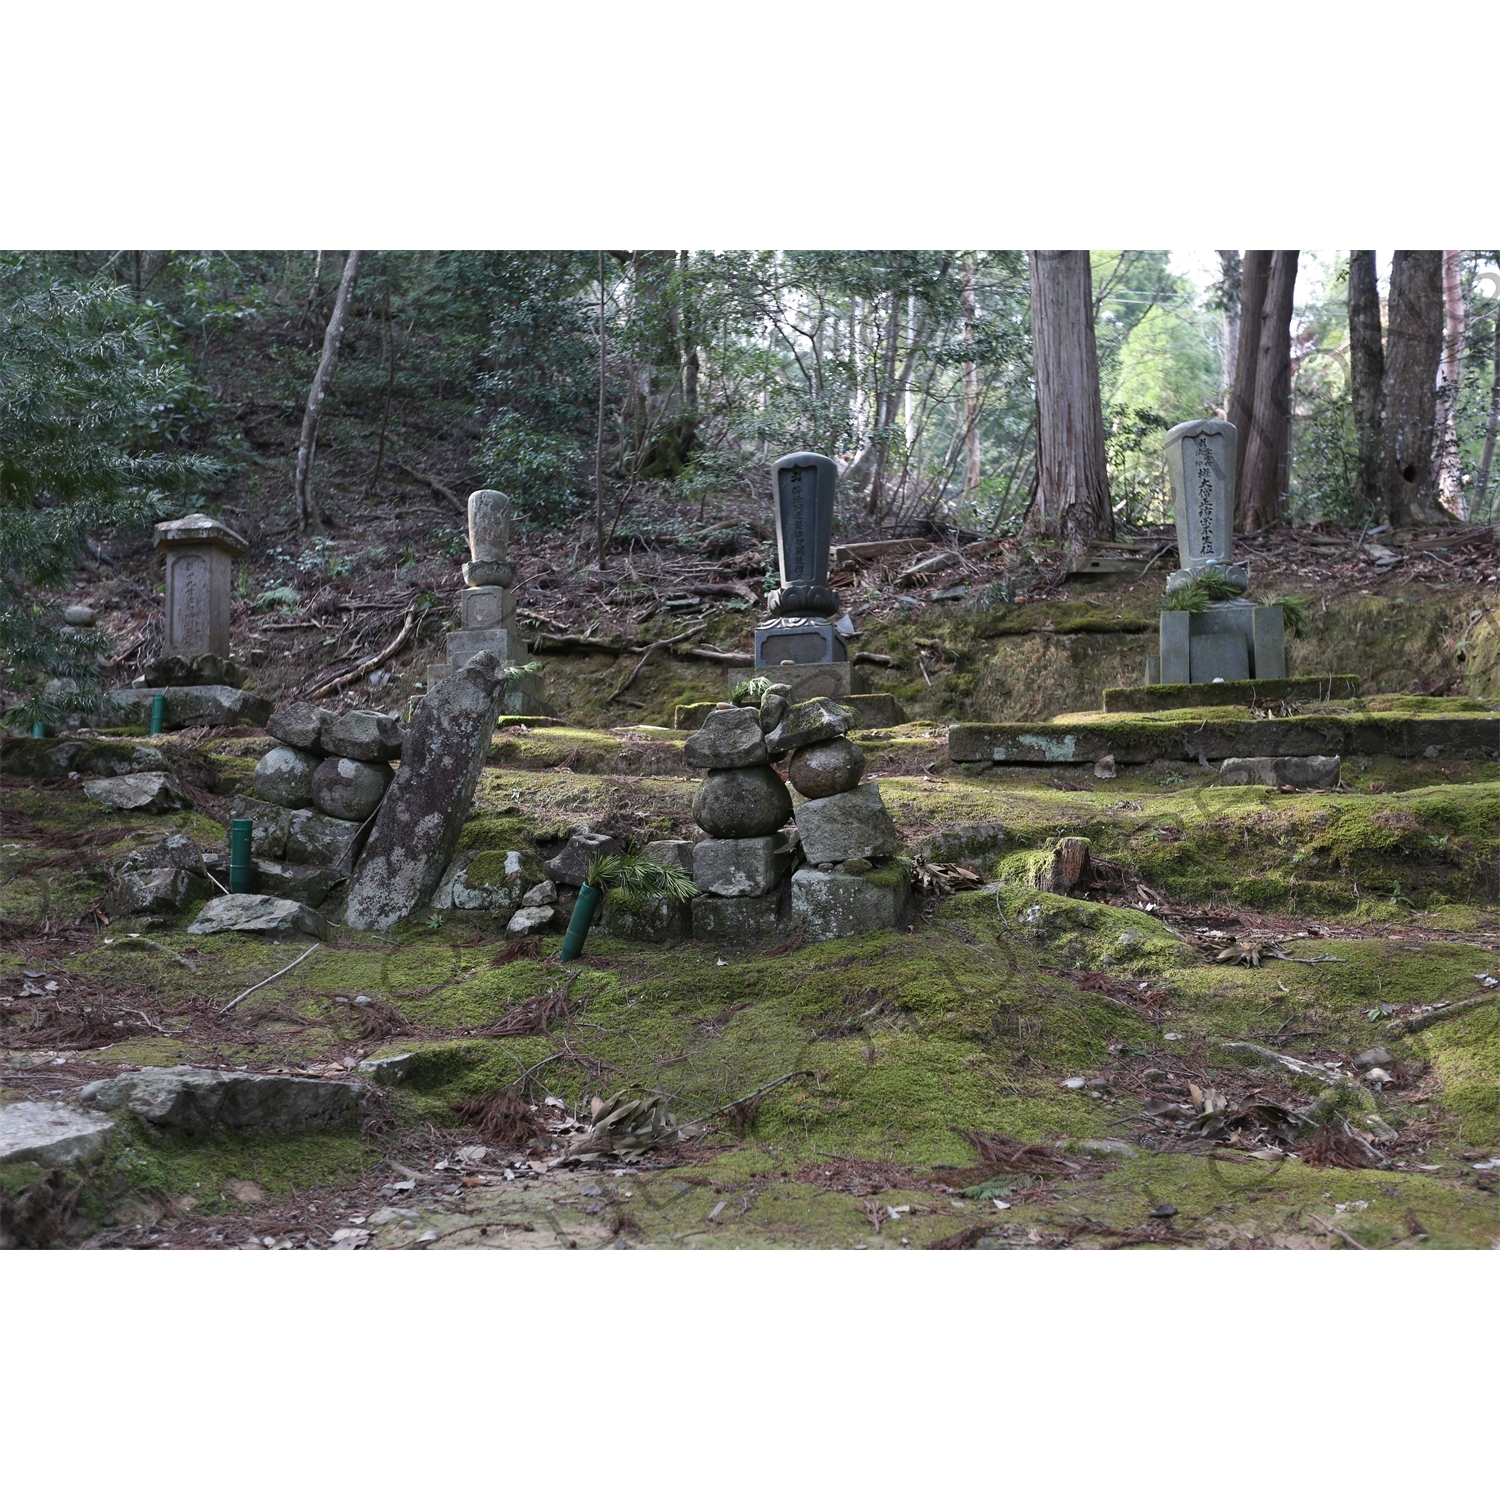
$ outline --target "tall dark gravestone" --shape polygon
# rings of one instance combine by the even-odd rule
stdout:
[[[781,585],[768,599],[768,618],[755,631],[755,664],[758,671],[788,664],[806,667],[847,661],[845,643],[833,624],[839,609],[839,597],[827,582],[838,468],[830,458],[810,453],[796,453],[780,459],[771,467]]]

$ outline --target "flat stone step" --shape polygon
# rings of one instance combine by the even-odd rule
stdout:
[[[1354,673],[1211,683],[1162,684],[1127,688],[1108,688],[1103,691],[1103,711],[1108,712],[1150,712],[1177,708],[1251,705],[1272,706],[1280,703],[1352,699],[1359,696],[1359,678]]]
[[[30,1161],[45,1166],[61,1166],[91,1158],[101,1153],[115,1124],[108,1116],[60,1104],[40,1101],[24,1101],[0,1107],[0,1165]]]
[[[1094,763],[1111,754],[1117,764],[1145,764],[1155,761],[1299,756],[1387,755],[1402,758],[1500,758],[1500,715],[1412,715],[1370,712],[1356,715],[1319,714],[1232,723],[1187,724],[1169,721],[1116,725],[1062,725],[1050,723],[955,724],[949,728],[949,758],[952,763],[1036,765]]]

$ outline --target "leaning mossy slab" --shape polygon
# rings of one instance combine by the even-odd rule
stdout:
[[[1349,699],[1358,696],[1359,678],[1355,673],[1224,682],[1166,684],[1105,689],[1102,696],[1104,712],[1137,713],[1168,709],[1235,705],[1270,706],[1283,703]]]

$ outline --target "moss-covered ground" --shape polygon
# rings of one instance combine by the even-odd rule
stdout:
[[[221,847],[225,831],[206,811],[137,818],[100,814],[73,783],[6,783],[0,985],[5,1001],[0,1100],[68,1097],[82,1083],[129,1066],[181,1063],[346,1073],[366,1057],[414,1054],[402,1081],[374,1087],[359,1131],[288,1139],[175,1139],[127,1122],[85,1181],[70,1242],[153,1244],[334,1244],[465,1246],[923,1246],[937,1240],[982,1247],[1489,1247],[1500,1242],[1500,1205],[1486,1161],[1500,1148],[1500,1002],[1404,1035],[1390,1029],[1428,1006],[1484,994],[1500,970],[1500,782],[1494,761],[1348,762],[1339,793],[1222,787],[1200,766],[1162,762],[1097,781],[1087,767],[961,773],[948,765],[943,723],[917,721],[857,736],[906,842],[973,829],[964,857],[990,885],[917,900],[899,930],[769,953],[591,937],[583,965],[560,966],[557,933],[518,957],[486,913],[420,913],[387,935],[342,929],[295,970],[221,1016],[224,1004],[308,947],[243,936],[187,937],[185,917],[154,925],[99,922],[95,902],[119,859],[174,828]],[[688,835],[695,778],[680,765],[680,733],[513,725],[497,733],[462,843],[498,859],[513,848],[537,861],[583,824],[633,840]],[[456,1171],[457,1151],[480,1142],[452,1106],[513,1085],[582,1118],[599,1095],[662,1092],[682,1122],[708,1117],[688,1140],[629,1163],[546,1170],[547,1154],[494,1147]],[[1306,1134],[1286,1149],[1164,1126],[1156,1107],[1196,1092],[1242,1107],[1276,1105],[1367,1137],[1383,1167],[1318,1166]],[[1088,839],[1096,882],[1068,897],[1036,888],[1036,872],[1062,836]],[[985,1162],[971,1132],[1047,1148],[1053,1164],[1030,1172]],[[492,1034],[499,1017],[547,996],[563,1002],[541,1035]],[[247,784],[254,740],[209,749],[222,793]],[[49,1005],[124,1017],[118,1040],[66,1031]],[[1308,1065],[1303,1073],[1226,1042],[1251,1043]],[[1391,1054],[1374,1080],[1355,1058],[1378,1046]],[[41,1174],[21,1166],[0,1178],[12,1196]],[[781,1078],[753,1110],[714,1112]],[[1238,940],[1260,966],[1213,960]],[[1381,711],[1421,714],[1429,704],[1391,700]]]

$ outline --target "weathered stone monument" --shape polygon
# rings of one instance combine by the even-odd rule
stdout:
[[[237,688],[244,680],[244,669],[230,661],[230,609],[234,560],[248,550],[246,541],[221,522],[205,514],[197,513],[155,526],[155,545],[165,559],[165,624],[162,656],[147,669],[147,685],[154,687],[222,684]]]
[[[767,600],[768,617],[755,630],[754,671],[759,676],[768,670],[792,687],[795,699],[816,696],[841,697],[865,690],[851,664],[840,627],[838,594],[827,584],[837,473],[833,460],[814,453],[797,453],[781,458],[771,468],[781,586]]]
[[[1232,558],[1237,430],[1230,422],[1216,420],[1199,420],[1178,424],[1165,435],[1165,456],[1173,497],[1180,567],[1168,577],[1168,591],[1193,583],[1211,572],[1243,590],[1248,582],[1247,569]],[[1148,658],[1147,684],[1184,684],[1286,678],[1283,611],[1277,606],[1259,606],[1241,597],[1212,602],[1199,611],[1163,610],[1160,617],[1160,652]]]
[[[522,665],[528,657],[516,631],[513,598],[514,567],[508,557],[511,506],[505,494],[495,490],[478,490],[468,497],[468,521],[470,560],[463,568],[465,587],[460,596],[460,629],[450,632],[445,639],[445,661],[432,664],[428,670],[429,683],[440,681],[461,667],[481,651],[489,651],[503,662]]]

